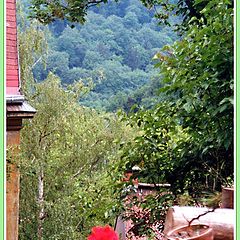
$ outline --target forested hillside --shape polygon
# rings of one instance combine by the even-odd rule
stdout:
[[[63,84],[70,84],[80,79],[92,86],[92,91],[81,101],[84,105],[99,109],[104,109],[108,111],[114,111],[120,107],[128,110],[135,103],[143,102],[144,105],[151,106],[154,102],[153,94],[155,89],[159,87],[159,77],[154,81],[159,72],[155,70],[152,58],[164,45],[173,43],[176,38],[176,34],[168,27],[160,27],[154,17],[154,11],[146,9],[139,0],[125,0],[118,3],[112,2],[108,4],[97,7],[90,8],[88,14],[86,23],[84,25],[76,24],[74,28],[70,22],[57,20],[48,26],[50,32],[48,39],[49,50],[47,56],[46,65],[40,61],[33,68],[35,78],[39,81],[44,80],[50,71],[59,76]],[[143,89],[138,89],[143,86]]]

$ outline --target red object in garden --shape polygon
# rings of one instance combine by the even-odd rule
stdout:
[[[97,226],[92,228],[92,232],[90,236],[89,235],[88,240],[119,240],[117,233],[109,226],[101,227],[102,226]]]

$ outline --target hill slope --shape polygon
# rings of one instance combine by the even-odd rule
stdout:
[[[165,44],[170,44],[176,39],[176,35],[172,32],[170,28],[158,26],[154,16],[154,12],[148,10],[141,4],[139,0],[126,0],[119,3],[111,3],[97,7],[92,8],[88,13],[87,21],[84,26],[78,24],[73,28],[67,22],[61,21],[56,21],[49,26],[51,36],[48,40],[50,48],[49,55],[47,59],[46,69],[44,69],[43,64],[37,64],[34,69],[34,74],[37,80],[42,81],[48,74],[50,70],[59,76],[64,84],[68,84],[80,79],[87,83],[90,80],[93,84],[93,89],[81,103],[87,106],[112,111],[129,103],[129,96],[139,95],[139,88],[148,84],[157,74],[153,66],[152,58],[156,52],[160,50]]]

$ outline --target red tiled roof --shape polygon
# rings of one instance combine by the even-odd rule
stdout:
[[[6,85],[7,89],[6,90],[7,95],[20,95],[19,88],[19,69],[18,60],[17,39],[17,33],[16,12],[16,1],[14,0],[6,0],[6,21],[7,19],[6,28]]]

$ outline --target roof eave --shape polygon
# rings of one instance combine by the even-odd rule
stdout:
[[[21,102],[23,103],[16,102],[12,103],[14,102],[7,103],[7,108],[6,106],[7,114],[7,118],[33,118],[33,117],[37,111],[36,110],[36,109],[32,107],[25,101]]]
[[[24,96],[22,95],[7,95],[6,98],[6,103],[8,104],[12,104],[17,103],[15,104],[20,104],[24,102]]]

